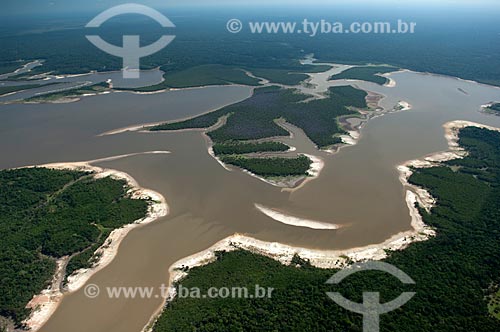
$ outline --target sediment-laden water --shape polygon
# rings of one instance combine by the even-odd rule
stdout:
[[[494,100],[500,100],[500,89],[446,77],[407,72],[399,72],[391,75],[398,85],[391,88],[368,83],[354,83],[365,89],[386,95],[380,105],[390,110],[401,100],[413,105],[413,110],[390,114],[370,120],[361,130],[361,137],[357,145],[342,149],[336,155],[318,151],[300,130],[294,129],[294,138],[284,140],[301,152],[320,157],[325,165],[319,177],[293,192],[285,191],[239,171],[228,171],[207,153],[207,141],[199,131],[164,133],[126,132],[114,135],[97,136],[104,132],[137,124],[190,117],[247,98],[251,92],[251,88],[234,86],[201,88],[147,95],[116,93],[86,98],[71,104],[0,105],[0,168],[6,168],[53,162],[92,160],[109,156],[148,151],[170,151],[170,154],[145,154],[101,163],[97,165],[126,172],[136,179],[141,186],[152,189],[164,195],[170,208],[169,215],[153,223],[134,230],[125,238],[114,261],[88,281],[104,290],[108,286],[141,286],[156,287],[168,282],[168,268],[177,260],[205,249],[220,240],[235,233],[243,233],[257,239],[316,249],[343,249],[378,243],[397,233],[410,229],[410,217],[405,198],[405,191],[398,179],[397,165],[447,148],[442,125],[451,120],[467,120],[500,127],[500,117],[480,113],[480,106]],[[110,299],[104,294],[95,299],[86,298],[82,289],[64,297],[61,305],[41,331],[54,332],[136,332],[141,330],[162,302],[161,298],[127,300]],[[268,217],[255,208],[256,203],[296,217],[341,225],[339,230],[319,230],[283,224]]]

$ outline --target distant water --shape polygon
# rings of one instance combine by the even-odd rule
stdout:
[[[7,96],[0,97],[0,103],[28,98],[44,93],[64,90],[81,86],[84,84],[90,85],[104,82],[111,80],[114,88],[134,88],[155,85],[162,82],[164,72],[158,69],[141,71],[139,79],[124,79],[122,73],[118,71],[114,72],[105,72],[91,73],[79,75],[59,76],[50,75],[44,79],[39,79],[15,81],[11,81],[5,80],[12,74],[0,75],[0,86],[14,86],[40,84],[45,85],[36,88],[18,92]],[[19,73],[24,73],[28,70],[22,69]],[[28,68],[34,67],[31,64]]]

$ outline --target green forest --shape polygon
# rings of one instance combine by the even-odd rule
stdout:
[[[361,80],[375,83],[381,85],[388,83],[388,79],[378,75],[396,71],[399,69],[394,67],[380,66],[368,66],[366,67],[356,67],[348,69],[338,74],[331,76],[329,80],[351,79],[356,80]]]
[[[276,177],[299,176],[306,176],[312,162],[307,156],[300,156],[296,158],[281,158],[277,157],[265,158],[251,158],[239,156],[224,156],[220,158],[222,162],[243,168],[257,175],[260,175],[266,177]]]
[[[289,150],[289,146],[279,142],[274,142],[272,141],[268,142],[252,143],[237,141],[233,142],[229,141],[230,142],[219,143],[213,144],[213,150],[215,155],[233,155],[254,153],[265,152],[283,152]]]
[[[110,232],[145,216],[149,203],[144,200],[131,199],[127,193],[128,188],[124,181],[109,178],[95,179],[91,173],[72,171],[54,170],[43,168],[26,168],[0,171],[0,233],[2,237],[0,256],[0,316],[12,318],[18,325],[30,313],[25,307],[32,297],[45,288],[55,272],[55,260],[64,256],[72,256],[66,274],[90,265],[93,252],[104,242]]]
[[[170,84],[188,84],[202,85],[207,83],[207,76],[203,75],[197,80],[196,75],[188,77],[178,74],[190,68],[206,65],[219,65],[249,69],[270,70],[262,76],[278,83],[291,81],[296,82],[302,78],[297,74],[304,71],[298,60],[312,52],[320,62],[344,63],[364,65],[368,63],[387,64],[418,71],[449,75],[495,85],[500,85],[500,59],[494,55],[500,54],[500,47],[491,17],[487,19],[477,13],[462,15],[458,11],[444,20],[415,15],[421,18],[417,34],[402,37],[389,34],[369,35],[321,35],[311,38],[305,35],[289,34],[261,35],[246,33],[234,35],[228,33],[224,25],[230,17],[246,17],[249,13],[225,13],[207,10],[203,17],[181,14],[174,19],[176,38],[172,44],[157,54],[144,58],[140,65],[145,69],[159,67],[167,73],[166,79],[175,74],[177,81],[172,79]],[[35,69],[32,73],[51,72],[58,74],[69,74],[86,73],[92,70],[103,71],[117,70],[121,68],[120,58],[105,55],[86,40],[87,29],[74,27],[78,24],[84,28],[91,16],[79,17],[69,16],[65,19],[58,18],[58,30],[34,33],[43,18],[25,18],[13,26],[5,25],[0,38],[2,49],[0,56],[0,72],[9,72],[15,68],[19,59],[44,59],[44,65]],[[130,21],[111,24],[102,32],[102,38],[119,46],[123,33],[138,34],[145,46],[162,36],[162,29],[146,21]],[[285,11],[279,15],[286,15],[291,20],[302,20],[304,15]],[[351,18],[325,13],[325,19],[339,20]],[[221,75],[215,71],[214,80],[220,79]],[[383,17],[392,16],[390,9]],[[252,19],[257,20],[263,15],[255,15]],[[20,25],[26,31],[20,34]],[[280,70],[288,74],[283,75],[275,70]]]
[[[327,98],[303,102],[309,97],[293,89],[281,89],[274,86],[256,89],[253,96],[243,101],[203,115],[179,122],[163,124],[149,128],[153,131],[174,130],[193,128],[208,128],[216,124],[221,117],[229,115],[226,125],[208,133],[211,139],[216,143],[238,140],[251,140],[267,138],[278,136],[289,136],[288,132],[275,123],[275,120],[282,118],[288,122],[304,130],[305,134],[318,146],[323,148],[342,142],[337,135],[345,133],[337,123],[338,117],[346,115],[357,114],[350,107],[366,108],[366,92],[347,86],[330,88]]]
[[[83,86],[77,88],[73,88],[65,90],[38,95],[25,99],[26,102],[47,102],[56,100],[64,98],[77,97],[86,94],[92,94],[101,93],[105,91],[109,90],[109,84],[105,82]]]
[[[488,109],[494,112],[495,113],[500,114],[500,103],[495,103],[488,107]]]
[[[207,133],[214,143],[214,151],[215,155],[231,154],[221,158],[222,161],[248,170],[255,174],[266,176],[274,176],[305,175],[311,163],[308,157],[288,158],[251,158],[236,156],[247,153],[258,152],[287,151],[288,147],[282,143],[272,142],[259,143],[251,142],[253,140],[283,136],[288,136],[289,132],[277,124],[275,120],[282,119],[304,130],[305,134],[320,148],[324,148],[341,143],[340,134],[345,133],[338,123],[339,116],[358,114],[351,108],[367,108],[366,99],[366,92],[347,86],[330,88],[326,99],[316,99],[304,102],[308,97],[294,89],[282,89],[275,86],[259,88],[255,90],[253,96],[243,101],[206,114],[182,121],[163,124],[148,128],[152,131],[164,131],[194,128],[208,128],[213,126],[223,117],[227,117],[225,125]]]
[[[500,45],[497,41],[498,33],[492,10],[485,16],[475,12],[462,13],[458,10],[448,15],[444,21],[421,13],[413,13],[420,20],[417,34],[397,36],[391,34],[345,35],[321,35],[311,38],[306,35],[288,34],[267,35],[246,33],[235,35],[228,33],[224,26],[228,19],[235,17],[248,17],[249,13],[232,13],[207,10],[202,17],[182,12],[174,18],[176,38],[173,43],[159,53],[142,59],[141,66],[145,69],[159,67],[166,72],[165,78],[175,75],[170,84],[178,85],[189,84],[202,85],[207,83],[207,75],[185,77],[179,73],[189,74],[188,69],[206,65],[219,65],[246,69],[269,70],[263,76],[277,83],[296,82],[302,78],[299,74],[305,70],[298,61],[309,53],[314,53],[319,62],[343,63],[364,65],[368,63],[379,64],[388,64],[417,71],[428,72],[470,79],[489,84],[500,85],[500,60],[496,55],[500,53]],[[0,55],[0,72],[10,72],[23,63],[18,60],[44,59],[44,65],[36,68],[32,73],[51,72],[58,74],[73,74],[86,73],[92,70],[101,71],[119,70],[122,64],[119,58],[107,55],[95,48],[85,37],[87,31],[83,28],[92,16],[75,17],[74,13],[65,18],[57,17],[59,30],[34,33],[42,25],[46,25],[51,18],[27,17],[11,25],[5,25],[0,36],[2,51]],[[144,45],[156,41],[163,33],[161,28],[147,21],[132,21],[112,23],[102,31],[102,38],[119,46],[124,33],[139,34]],[[285,15],[291,21],[304,19],[303,14],[285,10],[278,15]],[[348,21],[352,18],[335,13],[323,13],[325,19]],[[273,15],[257,14],[252,15],[252,20],[272,19]],[[393,19],[395,8],[387,8],[382,17]],[[221,75],[215,71],[213,80],[219,80]],[[176,9],[167,14],[175,15]],[[372,17],[377,17],[378,12],[374,12]]]
[[[326,296],[326,292],[338,292],[355,302],[362,302],[363,291],[380,291],[382,302],[390,301],[405,291],[416,291],[414,298],[401,308],[380,317],[380,331],[431,332],[468,331],[485,332],[500,331],[500,321],[491,314],[498,313],[498,287],[500,283],[500,133],[468,126],[460,132],[460,143],[470,154],[464,159],[451,161],[434,168],[415,169],[410,181],[429,190],[438,203],[429,213],[420,208],[425,223],[436,229],[437,236],[427,241],[412,244],[406,250],[391,252],[385,262],[395,265],[415,280],[416,285],[404,285],[389,275],[376,271],[353,274],[338,285],[325,284],[327,280],[339,270],[313,268],[306,260],[296,256],[290,266],[285,266],[274,260],[245,251],[220,252],[215,263],[190,269],[188,277],[180,282],[184,288],[200,287],[202,294],[210,287],[247,287],[251,291],[256,285],[275,288],[271,298],[248,299],[214,298],[175,298],[167,307],[154,326],[154,332],[180,331],[347,331],[362,332],[362,317],[338,306]]]

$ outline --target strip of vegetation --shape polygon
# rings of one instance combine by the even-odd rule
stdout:
[[[499,114],[500,114],[500,103],[495,103],[488,107],[488,110],[492,112],[492,113]]]
[[[395,67],[381,66],[367,66],[365,67],[354,67],[340,73],[332,76],[330,79],[331,80],[349,79],[366,81],[375,83],[381,85],[388,83],[388,79],[378,75],[382,74],[396,71],[399,69]]]
[[[123,88],[120,90],[131,90],[139,92],[150,92],[173,88],[185,88],[201,86],[237,84],[255,86],[259,85],[259,80],[248,76],[243,70],[233,66],[215,65],[201,65],[188,68],[184,70],[172,72],[167,72],[164,76],[164,81],[158,84],[150,86],[137,88]]]
[[[225,155],[244,154],[262,152],[281,152],[288,151],[289,147],[283,143],[277,142],[248,143],[235,141],[237,142],[218,143],[214,144],[213,149],[215,155]]]
[[[489,296],[490,300],[488,304],[488,308],[491,315],[500,320],[500,290],[498,290],[498,286],[495,287],[497,288],[493,288],[498,291],[497,292],[493,292],[493,294]]]
[[[230,164],[247,170],[257,175],[260,175],[266,177],[276,177],[299,176],[303,176],[308,175],[307,171],[308,171],[312,162],[308,157],[302,156],[295,158],[279,158],[275,157],[271,158],[250,158],[239,156],[222,156],[221,161],[227,164]]]
[[[164,75],[164,81],[158,84],[151,86],[136,88],[123,88],[120,90],[131,90],[139,92],[150,92],[173,88],[185,88],[203,86],[237,84],[253,86],[258,86],[260,80],[249,76],[244,70],[238,67],[218,64],[207,64],[187,68],[182,70],[167,71]],[[304,66],[299,73],[296,68],[290,69],[249,68],[248,70],[257,77],[261,77],[266,79],[273,83],[288,85],[298,85],[302,81],[309,77],[304,72],[318,72],[328,70],[331,66]]]
[[[0,96],[11,93],[26,90],[36,88],[37,88],[43,85],[40,84],[31,84],[27,85],[7,86],[0,86]]]
[[[29,63],[26,61],[19,60],[15,61],[5,61],[0,62],[0,75],[13,73],[15,71],[20,68],[27,63]]]
[[[308,73],[323,72],[329,70],[332,66],[320,65],[316,66],[304,65],[301,71],[294,70],[280,69],[259,68],[255,68],[249,69],[255,76],[264,78],[268,80],[272,83],[279,84],[294,86],[299,84],[310,77],[304,73]]]
[[[95,84],[66,90],[49,93],[35,96],[25,99],[26,102],[47,102],[59,100],[64,98],[68,98],[81,96],[87,94],[92,94],[101,93],[109,90],[109,84],[105,82]]]
[[[247,287],[251,295],[256,286],[274,288],[271,298],[176,298],[167,307],[154,326],[153,332],[185,331],[362,331],[362,316],[343,309],[326,296],[326,292],[339,292],[348,299],[361,304],[364,291],[380,291],[381,304],[392,300],[405,291],[415,291],[417,295],[403,307],[380,317],[380,331],[432,332],[467,331],[485,332],[500,331],[500,321],[489,314],[487,300],[492,291],[491,284],[499,284],[500,277],[500,133],[477,128],[469,127],[460,132],[460,143],[469,153],[468,158],[449,162],[437,167],[416,170],[410,181],[429,190],[438,200],[430,214],[421,209],[424,221],[436,229],[437,236],[425,242],[415,243],[402,251],[392,252],[385,262],[392,264],[408,274],[417,283],[413,286],[403,285],[391,276],[380,272],[365,272],[352,275],[339,285],[327,285],[326,281],[338,271],[314,268],[297,256],[289,267],[274,260],[244,251],[218,253],[218,259],[215,263],[191,269],[188,277],[180,282],[184,288],[199,287],[201,294],[205,294],[210,287]]]
[[[147,212],[148,201],[132,199],[128,196],[125,182],[109,178],[95,179],[89,172],[61,171],[42,168],[21,169],[0,171],[0,232],[2,239],[0,249],[0,316],[12,318],[18,325],[29,313],[26,305],[34,295],[39,293],[47,286],[55,272],[55,260],[65,256],[72,256],[67,272],[70,273],[80,268],[88,267],[93,252],[105,239],[110,231],[144,217]]]
[[[256,89],[252,97],[239,103],[231,105],[207,114],[183,121],[164,124],[149,128],[153,131],[166,130],[175,130],[193,128],[207,128],[213,126],[223,116],[230,115],[225,125],[208,133],[214,142],[221,143],[228,141],[261,139],[279,136],[287,136],[289,133],[275,123],[276,119],[283,118],[288,122],[302,129],[313,142],[320,147],[327,147],[341,142],[337,135],[344,133],[337,123],[337,118],[344,115],[357,114],[350,107],[366,108],[366,92],[350,87],[350,86],[330,88],[328,98],[312,100],[308,102],[303,102],[309,97],[293,89],[281,89],[277,87],[268,87]]]

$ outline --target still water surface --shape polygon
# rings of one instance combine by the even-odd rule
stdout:
[[[358,145],[343,149],[335,155],[317,151],[299,129],[289,142],[303,152],[321,157],[326,164],[319,178],[290,194],[239,171],[227,171],[208,155],[205,140],[200,132],[152,133],[127,132],[109,136],[97,136],[103,132],[132,125],[189,117],[247,98],[251,93],[251,88],[238,86],[201,88],[147,95],[116,93],[87,98],[72,104],[0,105],[0,168],[6,168],[54,162],[91,160],[116,155],[157,150],[169,150],[172,154],[141,155],[97,164],[129,173],[144,187],[158,191],[165,196],[170,207],[170,214],[154,223],[132,231],[121,244],[118,255],[110,265],[92,277],[89,282],[101,286],[158,286],[168,281],[168,267],[177,260],[205,249],[221,239],[238,232],[263,240],[311,248],[340,249],[379,243],[396,233],[410,229],[410,217],[404,198],[404,189],[398,180],[396,165],[447,148],[442,125],[451,120],[468,120],[500,127],[500,117],[479,113],[480,105],[500,98],[500,89],[450,78],[409,72],[399,72],[391,76],[397,83],[397,87],[390,88],[368,83],[358,83],[359,87],[386,95],[380,105],[390,109],[399,101],[404,100],[414,106],[411,111],[390,114],[371,120],[363,129]],[[41,331],[48,332],[139,332],[161,303],[161,299],[112,300],[103,295],[94,300],[86,298],[83,289],[65,297],[60,307]],[[315,230],[285,225],[268,218],[254,208],[255,202],[296,216],[344,225],[340,230]]]

